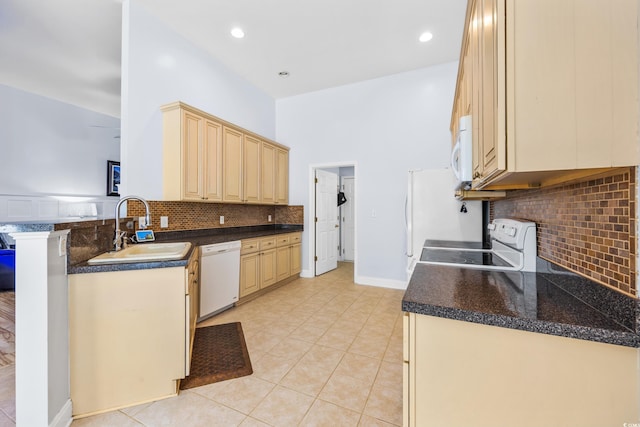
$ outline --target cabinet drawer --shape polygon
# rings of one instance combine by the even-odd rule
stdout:
[[[289,234],[290,238],[290,243],[292,244],[296,244],[301,242],[301,234],[303,233],[298,232],[297,233],[293,233]]]
[[[260,249],[260,239],[255,238],[257,239],[252,239],[242,240],[241,243],[241,254],[247,254],[251,253],[256,252]]]
[[[290,243],[290,235],[288,234],[284,234],[282,235],[278,235],[277,238],[277,247],[288,246]]]
[[[259,249],[262,250],[276,249],[276,237],[272,236],[270,237],[261,238],[260,241]]]

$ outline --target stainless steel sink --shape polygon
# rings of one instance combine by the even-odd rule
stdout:
[[[174,260],[183,258],[191,248],[191,242],[176,242],[174,243],[142,243],[133,245],[119,251],[107,252],[88,260],[88,264],[98,264],[117,263],[138,262],[168,260]]]

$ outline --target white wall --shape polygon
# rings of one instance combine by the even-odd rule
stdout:
[[[120,135],[120,119],[6,86],[0,84],[0,195],[22,195],[106,196],[107,160],[120,160],[120,140],[113,137]]]
[[[276,140],[291,147],[290,158],[290,204],[305,204],[305,228],[303,241],[309,242],[308,232],[312,231],[311,214],[309,210],[309,165],[357,162],[357,214],[356,259],[357,275],[371,282],[398,285],[406,283],[405,228],[404,207],[407,190],[407,174],[409,169],[448,167],[450,152],[450,140],[449,125],[457,71],[457,61],[423,69],[279,100],[276,104]],[[303,269],[310,269],[311,263],[309,245],[303,245]]]
[[[229,70],[217,60],[176,33],[148,12],[134,0],[124,0],[123,5],[122,117],[122,194],[135,194],[158,201],[162,196],[162,119],[159,106],[176,101],[181,101],[271,139],[275,138],[275,100]]]

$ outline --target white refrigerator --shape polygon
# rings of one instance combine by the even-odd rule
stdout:
[[[483,236],[482,213],[482,201],[460,201],[455,198],[454,191],[456,184],[456,180],[452,170],[448,169],[410,170],[408,174],[408,189],[406,205],[406,218],[408,271],[410,275],[416,262],[420,257],[425,239],[457,241],[481,242]]]

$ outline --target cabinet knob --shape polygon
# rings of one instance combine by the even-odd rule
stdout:
[[[473,179],[477,179],[481,177],[481,174],[479,172],[475,172],[473,176]]]

